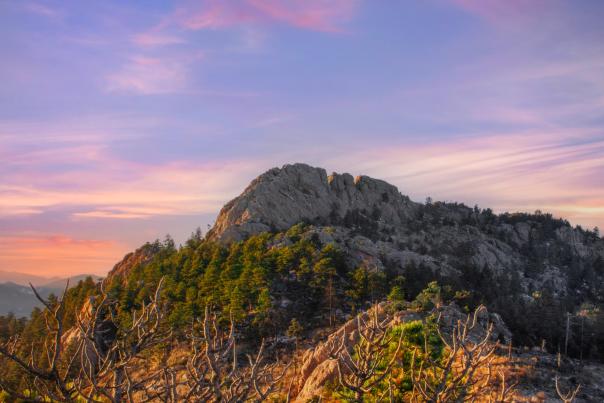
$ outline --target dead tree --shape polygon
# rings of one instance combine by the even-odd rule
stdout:
[[[229,322],[228,330],[222,330],[219,325],[215,314],[211,314],[206,306],[204,318],[199,324],[200,329],[196,331],[193,325],[189,334],[191,345],[191,357],[186,364],[188,392],[183,397],[184,401],[194,400],[199,401],[227,402],[262,401],[266,400],[283,378],[290,365],[280,365],[279,361],[271,364],[264,363],[266,344],[262,341],[258,352],[255,356],[247,355],[248,365],[241,365],[238,361],[238,354],[235,333],[235,328],[232,318]]]
[[[487,375],[483,377],[482,385],[474,389],[471,393],[467,394],[471,401],[476,401],[476,398],[481,397],[489,403],[504,403],[513,401],[513,396],[517,382],[512,382],[508,383],[504,371],[498,371],[498,378],[499,386],[498,388],[494,387],[495,380],[492,375],[492,364],[487,364]]]
[[[116,301],[112,301],[103,290],[89,317],[78,315],[78,326],[83,342],[80,351],[80,370],[75,382],[77,389],[86,399],[93,400],[93,396],[101,396],[114,403],[141,401],[141,396],[135,398],[136,392],[148,391],[151,384],[155,384],[162,374],[162,369],[141,373],[141,354],[150,350],[158,345],[169,341],[170,333],[162,328],[164,313],[160,303],[160,294],[163,283],[162,277],[149,302],[143,304],[139,311],[133,311],[130,325],[124,327],[114,315]],[[102,332],[114,333],[113,340],[103,340]],[[139,370],[138,374],[134,374],[134,370]]]
[[[581,387],[581,385],[579,385],[573,390],[568,391],[567,393],[563,393],[560,388],[558,375],[555,378],[555,385],[556,391],[560,399],[565,403],[570,403],[574,402],[579,391]]]
[[[162,279],[149,301],[133,312],[128,325],[122,325],[115,315],[117,305],[102,288],[99,296],[90,299],[87,311],[77,314],[77,327],[70,331],[71,338],[65,338],[63,326],[65,292],[55,305],[41,298],[33,286],[36,297],[44,304],[48,338],[45,344],[46,363],[36,363],[33,351],[23,357],[18,353],[19,340],[12,340],[0,347],[0,355],[18,365],[23,371],[28,382],[27,389],[35,392],[29,395],[11,389],[0,380],[0,386],[13,397],[26,401],[93,402],[153,402],[207,401],[224,402],[265,401],[280,383],[289,366],[278,363],[265,363],[266,343],[262,342],[256,356],[247,355],[248,365],[239,364],[233,321],[227,331],[222,331],[215,316],[206,309],[204,319],[190,329],[191,354],[185,365],[168,365],[169,349],[172,344],[171,333],[164,329],[164,311],[159,300],[163,283]],[[151,370],[143,355],[165,342],[166,346],[161,365]]]
[[[364,396],[369,393],[381,382],[389,376],[396,361],[402,344],[403,336],[402,330],[398,338],[395,352],[389,358],[389,348],[395,340],[394,335],[389,330],[390,316],[380,321],[378,317],[378,306],[376,305],[368,314],[368,321],[363,320],[362,315],[357,315],[357,330],[359,338],[358,342],[350,349],[346,344],[347,338],[346,327],[341,336],[341,341],[334,350],[330,352],[330,358],[336,361],[338,373],[338,381],[342,387],[352,392],[356,402],[363,402]]]
[[[71,402],[85,400],[89,402],[136,402],[144,401],[134,395],[138,392],[144,390],[158,378],[160,371],[133,376],[133,370],[142,368],[138,360],[142,353],[167,340],[167,335],[161,328],[163,314],[159,300],[159,296],[163,282],[162,278],[149,303],[143,304],[142,308],[132,314],[131,324],[126,327],[120,326],[119,321],[114,317],[112,309],[116,302],[110,302],[106,293],[102,289],[100,297],[92,299],[89,312],[78,315],[76,337],[67,340],[63,329],[64,303],[67,288],[57,303],[53,305],[41,298],[36,289],[32,286],[35,295],[45,306],[44,314],[48,336],[44,344],[44,354],[47,361],[41,365],[36,362],[33,347],[28,357],[22,358],[17,352],[19,345],[18,340],[14,340],[0,347],[0,354],[16,364],[23,370],[31,396],[24,396],[22,392],[0,384],[11,396],[28,401],[44,401]],[[109,330],[112,338],[102,334]]]
[[[18,352],[20,344],[18,339],[13,339],[0,346],[0,355],[19,366],[27,376],[28,389],[36,392],[25,395],[19,390],[14,390],[0,380],[0,387],[12,396],[27,401],[41,400],[46,397],[61,402],[73,402],[78,394],[72,383],[71,377],[78,351],[72,353],[65,364],[65,350],[62,342],[64,310],[64,301],[69,285],[68,281],[61,297],[54,305],[40,296],[34,286],[30,284],[35,296],[45,307],[44,316],[47,332],[47,338],[44,343],[45,351],[45,362],[36,362],[36,356],[33,345],[28,357],[22,357]]]
[[[506,385],[504,374],[499,372],[501,389],[496,391],[493,387],[492,364],[498,344],[491,342],[493,326],[490,322],[484,330],[484,335],[475,341],[470,340],[472,332],[476,338],[478,327],[478,316],[485,307],[481,306],[472,314],[468,315],[465,321],[458,320],[454,326],[450,335],[444,335],[440,328],[441,323],[439,315],[437,330],[440,339],[445,347],[445,355],[440,359],[433,359],[426,340],[421,359],[419,349],[415,349],[412,356],[410,370],[413,387],[411,401],[424,401],[437,403],[452,402],[475,401],[477,397],[482,396],[491,401],[503,402],[508,401],[513,390],[513,385]]]

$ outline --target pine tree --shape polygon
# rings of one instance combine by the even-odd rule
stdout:
[[[427,287],[419,293],[414,302],[415,306],[423,310],[427,311],[439,306],[442,304],[442,289],[436,281],[434,281],[429,283]]]
[[[397,306],[402,306],[402,305],[405,301],[405,297],[403,289],[400,286],[396,285],[392,287],[390,292],[387,297],[388,300]]]
[[[239,286],[235,286],[235,288],[231,291],[230,295],[229,312],[237,323],[245,318],[246,312],[244,308],[245,304],[245,298],[244,293],[240,290]]]

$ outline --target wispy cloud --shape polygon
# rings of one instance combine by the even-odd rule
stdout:
[[[78,171],[46,175],[47,182],[34,178],[41,173],[34,172],[24,173],[17,176],[22,180],[28,181],[29,185],[4,185],[0,187],[2,198],[0,202],[0,214],[4,215],[38,213],[60,206],[76,207],[83,211],[75,213],[74,217],[101,218],[143,218],[160,215],[171,215],[212,213],[218,210],[226,199],[235,193],[237,188],[243,186],[238,177],[245,169],[242,163],[229,164],[228,162],[214,166],[205,166],[201,164],[154,165],[131,164],[108,159],[105,163],[112,164],[113,169],[103,169],[98,166],[96,171]],[[120,178],[120,172],[130,172],[130,174]]]
[[[199,2],[189,2],[179,7],[173,15],[168,18],[166,23],[174,23],[187,29],[195,30],[206,29],[215,29],[233,27],[242,24],[265,24],[274,23],[287,25],[302,29],[327,32],[341,32],[343,24],[352,18],[359,2],[355,0],[308,0],[304,1],[296,0],[277,1],[271,0],[244,0],[229,2],[214,0],[207,0]]]
[[[356,166],[357,171],[387,180],[399,186],[402,193],[409,193],[417,198],[430,195],[440,200],[461,201],[471,204],[478,203],[483,207],[492,207],[499,211],[532,211],[542,209],[589,227],[604,226],[604,188],[593,185],[595,178],[604,176],[604,136],[598,132],[528,132],[521,134],[502,134],[463,138],[431,144],[410,145],[363,151],[362,156],[351,153],[336,163],[342,166]]]
[[[178,210],[172,208],[150,207],[145,207],[137,206],[133,207],[119,206],[114,207],[101,207],[95,210],[82,212],[76,212],[72,215],[77,218],[90,218],[94,219],[98,218],[121,219],[127,219],[125,220],[147,218],[160,215],[166,215],[179,214]]]
[[[23,2],[23,7],[26,11],[34,14],[39,15],[53,19],[62,18],[63,12],[56,7],[52,7],[43,3],[39,2],[31,1]]]
[[[190,87],[190,71],[195,61],[200,60],[202,52],[183,31],[190,31],[224,29],[236,29],[242,38],[236,48],[247,51],[260,49],[265,39],[265,34],[256,29],[260,26],[279,24],[306,30],[335,33],[344,31],[344,24],[352,18],[358,6],[358,0],[289,0],[285,1],[263,0],[241,0],[235,1],[203,0],[182,2],[173,12],[166,16],[155,26],[145,31],[132,35],[130,40],[137,55],[129,58],[119,70],[107,76],[107,90],[111,92],[121,92],[148,95],[182,92]],[[173,45],[181,45],[189,50],[186,54],[167,53],[165,48]]]
[[[140,141],[140,133],[159,126],[157,120],[127,116],[102,116],[63,121],[64,132],[60,130],[61,124],[50,122],[0,122],[0,157],[4,163],[0,166],[0,217],[42,214],[57,208],[68,207],[72,212],[72,217],[80,219],[124,218],[146,218],[158,216],[208,213],[217,212],[224,200],[235,195],[250,174],[260,169],[261,163],[257,160],[201,160],[155,161],[151,157],[143,162],[131,161],[119,155],[116,148]],[[88,131],[91,126],[97,127],[96,131]]]
[[[133,56],[128,61],[118,72],[111,74],[107,77],[107,90],[111,92],[128,92],[148,95],[181,92],[187,88],[187,80],[189,72],[189,65],[192,59],[191,57],[161,57]]]
[[[325,0],[303,1],[292,0],[288,1],[268,0],[249,0],[254,7],[269,18],[299,28],[328,32],[340,32],[342,29],[342,24],[351,19],[358,5],[357,0]]]
[[[80,219],[124,219],[147,218],[156,216],[210,213],[216,212],[225,200],[233,196],[250,176],[245,172],[255,172],[262,162],[252,160],[246,161],[215,161],[201,162],[187,161],[156,163],[151,161],[143,163],[128,161],[112,155],[111,150],[101,145],[55,146],[51,150],[29,151],[23,156],[13,156],[7,163],[12,175],[5,175],[0,185],[0,216],[38,214],[60,207],[70,207],[74,212],[72,217]]]

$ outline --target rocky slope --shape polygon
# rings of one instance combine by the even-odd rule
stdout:
[[[522,287],[528,299],[534,291],[546,288],[558,297],[571,293],[579,299],[604,300],[604,241],[594,232],[571,227],[566,221],[554,218],[547,214],[514,214],[494,215],[490,209],[482,210],[455,203],[416,203],[400,193],[397,188],[383,181],[363,176],[353,177],[348,174],[327,174],[325,170],[300,163],[271,169],[254,180],[240,196],[225,205],[208,235],[208,239],[229,243],[265,231],[282,231],[301,221],[312,224],[312,230],[323,243],[334,242],[346,251],[353,264],[363,264],[382,269],[386,267],[404,272],[411,265],[429,269],[443,276],[484,275],[486,269],[491,277],[506,277],[517,287]]]
[[[354,317],[348,321],[337,330],[330,334],[325,341],[319,343],[311,349],[305,351],[296,384],[296,393],[294,402],[306,402],[317,396],[321,396],[324,387],[328,384],[337,382],[337,363],[330,356],[330,352],[335,350],[341,343],[342,337],[344,337],[346,346],[351,352],[355,344],[359,342],[359,325],[372,321],[370,315],[376,314],[379,321],[389,320],[387,327],[392,328],[403,323],[422,320],[425,316],[418,312],[410,310],[403,310],[397,311],[393,314],[389,313],[388,303],[382,303],[376,305],[367,311],[359,314],[361,321]],[[487,322],[493,324],[492,340],[511,340],[511,333],[498,315],[484,310],[480,314],[480,325],[470,333],[470,339],[475,341],[484,337]],[[449,334],[458,320],[465,321],[466,316],[454,303],[440,307],[435,310],[435,315],[440,314],[443,331]]]
[[[554,379],[558,376],[563,394],[581,385],[576,402],[601,402],[604,397],[604,365],[593,362],[587,363],[563,357],[559,361],[556,355],[545,352],[538,348],[508,350],[507,345],[512,333],[497,314],[482,310],[480,312],[478,326],[469,333],[469,339],[473,341],[483,339],[488,323],[494,324],[491,337],[493,341],[500,341],[504,344],[495,354],[499,357],[493,361],[497,371],[504,373],[509,382],[514,384],[513,402],[556,402],[560,401],[555,389]],[[360,321],[355,318],[349,320],[325,339],[303,353],[299,372],[296,376],[292,397],[294,402],[303,402],[314,401],[319,398],[323,401],[332,401],[329,397],[329,386],[338,383],[337,363],[330,356],[330,352],[336,350],[344,336],[346,345],[350,350],[359,340],[358,323],[366,323],[372,310],[358,314],[364,319]],[[440,318],[441,328],[444,334],[450,334],[454,325],[459,321],[464,322],[467,316],[454,303],[436,308],[434,312]],[[390,316],[388,328],[404,323],[425,320],[427,313],[410,310],[400,310]],[[372,308],[377,310],[377,314],[380,321],[388,317],[388,303],[382,303]]]

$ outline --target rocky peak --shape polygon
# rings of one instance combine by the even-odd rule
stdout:
[[[371,215],[373,219],[391,226],[400,225],[413,215],[417,205],[400,193],[396,187],[383,181],[364,176],[353,177],[346,173],[342,174],[332,173],[329,177],[324,169],[298,163],[269,170],[253,181],[240,196],[226,204],[220,212],[215,225],[208,234],[208,238],[225,242],[239,240],[256,233],[272,230],[284,230],[301,221],[333,225],[343,220],[350,214]]]

